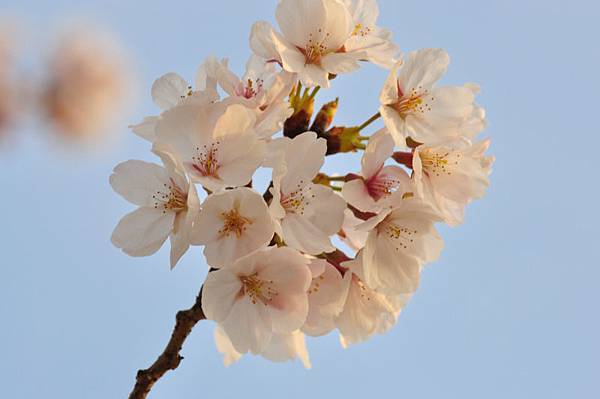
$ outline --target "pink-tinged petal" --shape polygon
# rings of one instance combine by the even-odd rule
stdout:
[[[215,346],[216,344],[217,349],[223,356],[223,364],[227,367],[236,362],[242,357],[242,354],[236,351],[231,342],[231,341],[221,326],[217,325],[214,332]]]
[[[408,93],[413,89],[418,89],[428,90],[435,82],[439,80],[446,71],[450,61],[447,53],[441,49],[421,49],[421,50],[410,52],[406,58],[398,77],[398,83],[400,88],[404,93]]]
[[[302,362],[305,368],[310,369],[311,367],[308,352],[306,346],[304,334],[299,331],[296,331],[289,334],[274,334],[265,350],[260,355],[274,362],[283,362],[299,358]]]
[[[344,221],[342,227],[342,234],[343,234],[340,238],[351,248],[355,251],[359,251],[362,247],[363,248],[367,238],[368,232],[356,230],[356,226],[363,222],[362,220],[357,218],[354,214],[349,208],[344,211]]]
[[[202,293],[202,308],[207,318],[219,322],[221,322],[228,318],[234,305],[240,298],[240,293],[242,289],[242,283],[237,275],[225,269],[214,271],[209,273],[203,286]]]
[[[326,4],[328,0],[307,0],[303,1],[289,0],[282,0],[278,5],[275,13],[276,19],[284,37],[294,45],[302,48],[308,43],[309,39],[320,42],[323,38],[315,35],[327,24],[327,11]]]
[[[306,213],[310,221],[325,234],[330,236],[336,234],[340,229],[343,223],[344,217],[344,210],[348,207],[343,198],[335,193],[331,188],[322,185],[310,184],[310,192],[313,196],[306,208]]]
[[[384,231],[381,234],[371,233],[363,250],[363,270],[365,283],[371,287],[385,293],[413,293],[418,287],[420,275],[420,263],[419,259],[404,252],[404,248],[398,243],[391,240],[386,237]]]
[[[372,198],[363,179],[356,179],[345,183],[341,193],[344,199],[352,206],[363,212],[373,212],[376,208],[376,203],[374,198]]]
[[[146,117],[138,124],[129,126],[135,134],[142,138],[151,142],[154,142],[156,139],[156,124],[159,117],[153,116]]]
[[[255,304],[246,296],[241,297],[232,307],[228,317],[221,324],[224,330],[229,337],[236,351],[240,353],[250,353],[258,354],[264,351],[271,339],[273,330],[269,314],[266,310],[264,304],[260,303]]]
[[[299,73],[305,68],[305,56],[299,49],[279,35],[273,32],[273,43],[280,58],[282,63],[282,67],[285,71]]]
[[[151,151],[160,158],[168,175],[170,182],[175,184],[180,190],[185,191],[189,185],[187,179],[184,165],[178,157],[175,151],[172,147],[162,143],[154,143]]]
[[[322,259],[311,259],[310,263],[308,264],[309,270],[310,268],[312,279],[316,278],[325,272],[328,263],[326,260]]]
[[[262,141],[253,133],[248,132],[245,134],[241,134],[229,137],[220,143],[219,152],[219,168],[217,172],[220,179],[224,186],[233,187],[245,186],[251,180],[253,175],[264,160],[266,149],[266,144]]]
[[[329,72],[320,67],[316,65],[310,64],[306,65],[302,66],[298,72],[298,79],[303,82],[306,87],[311,87],[320,86],[324,88],[330,88]]]
[[[326,140],[317,137],[316,133],[312,132],[306,132],[297,136],[291,140],[287,140],[287,144],[281,149],[284,151],[285,175],[281,181],[281,192],[285,194],[289,194],[309,184],[319,171],[323,165],[327,148]]]
[[[187,203],[187,210],[179,213],[177,216],[175,223],[175,227],[171,236],[171,253],[170,257],[171,263],[171,268],[174,268],[177,263],[190,246],[192,239],[193,225],[200,211],[200,202],[195,187],[192,183],[189,187]]]
[[[234,104],[227,107],[225,111],[218,119],[214,129],[214,137],[218,139],[233,135],[237,135],[252,129],[256,121],[255,113],[251,110],[240,104]]]
[[[309,259],[305,257],[298,252],[290,248],[282,247],[276,251],[272,250],[268,251],[269,263],[259,273],[259,277],[264,280],[271,280],[275,282],[276,289],[287,294],[304,294],[310,284],[312,276],[308,267]]]
[[[383,105],[387,105],[392,104],[398,101],[398,79],[397,81],[398,74],[398,70],[403,62],[398,62],[390,72],[380,93],[380,103]]]
[[[151,91],[153,100],[157,106],[163,110],[167,110],[179,104],[183,98],[187,97],[189,90],[189,83],[179,75],[175,73],[168,73],[156,80],[153,84]]]
[[[405,120],[400,116],[398,112],[389,106],[383,105],[380,108],[380,112],[385,125],[389,132],[393,138],[396,146],[402,149],[407,148],[406,142],[406,138],[411,135],[407,128],[407,124]]]
[[[322,231],[311,221],[307,218],[293,213],[287,215],[281,222],[283,234],[283,238],[287,245],[300,250],[306,253],[316,255],[325,252],[330,252],[336,249],[332,245],[328,235]]]
[[[327,55],[322,58],[321,63],[322,68],[326,71],[332,74],[337,74],[348,73],[356,70],[360,68],[358,61],[367,54],[360,52],[358,53],[332,53]]]
[[[165,184],[170,184],[169,178],[164,168],[156,164],[146,162],[137,160],[130,160],[117,165],[109,179],[111,185],[113,189],[129,202],[139,206],[154,206],[156,201],[153,197],[158,191],[162,191]]]
[[[154,253],[160,248],[171,232],[174,223],[175,213],[156,209],[142,207],[122,218],[113,233],[111,239],[112,243],[129,255],[137,257],[148,256]]]
[[[366,340],[373,334],[380,332],[382,324],[389,325],[395,321],[397,314],[400,310],[394,306],[397,301],[390,301],[386,296],[371,289],[355,275],[353,274],[343,312],[336,319],[336,324],[340,331],[340,340],[343,347]]]
[[[272,327],[274,333],[289,333],[301,328],[305,321],[308,313],[308,300],[306,292],[298,295],[286,295],[285,297],[279,296],[275,297],[266,308],[272,319]]]
[[[385,128],[378,131],[370,138],[361,160],[361,171],[364,178],[368,179],[380,171],[386,160],[394,153],[394,140]]]
[[[347,272],[343,278],[339,271],[333,266],[327,263],[326,268],[324,273],[314,278],[308,291],[309,307],[309,312],[305,323],[302,329],[306,334],[313,336],[320,336],[326,334],[335,328],[335,318],[342,312],[347,294],[351,277],[351,272]]]
[[[250,37],[250,46],[254,53],[268,61],[280,61],[280,57],[273,41],[273,36],[274,34],[272,26],[268,22],[262,21],[257,21],[252,27]]]

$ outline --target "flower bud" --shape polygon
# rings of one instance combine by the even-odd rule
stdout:
[[[311,127],[310,126],[310,131],[316,132],[318,135],[322,135],[330,126],[337,111],[338,107],[339,100],[337,97],[335,100],[324,104],[316,116]]]
[[[363,149],[364,147],[360,140],[360,131],[358,127],[339,127],[335,126],[325,133],[328,146],[327,151],[327,155],[343,152],[355,152],[359,149]]]

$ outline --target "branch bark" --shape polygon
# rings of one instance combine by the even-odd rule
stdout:
[[[180,354],[183,344],[195,325],[201,320],[206,318],[202,309],[201,301],[202,293],[202,287],[193,306],[186,310],[179,311],[176,316],[176,323],[168,343],[164,350],[153,364],[148,368],[137,372],[135,387],[129,396],[129,399],[145,399],[154,385],[164,374],[170,370],[175,370],[179,365],[183,358]]]

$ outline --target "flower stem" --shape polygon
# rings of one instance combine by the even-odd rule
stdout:
[[[359,131],[361,131],[375,121],[381,117],[381,115],[378,111],[376,114],[371,117],[361,125],[358,128]]]
[[[333,181],[339,181],[344,182],[346,178],[346,176],[327,176],[328,180]]]
[[[164,374],[170,370],[175,370],[183,359],[180,352],[185,341],[196,324],[200,321],[206,319],[202,307],[201,299],[202,297],[202,287],[193,306],[186,310],[179,311],[176,316],[176,323],[169,341],[164,350],[154,363],[149,368],[137,371],[136,381],[135,385],[128,399],[145,399],[154,385]]]

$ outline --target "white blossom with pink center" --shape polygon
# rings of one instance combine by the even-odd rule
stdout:
[[[348,203],[363,212],[378,212],[386,206],[386,201],[395,191],[410,192],[412,186],[411,179],[401,167],[393,165],[385,165],[384,163],[394,153],[394,140],[384,128],[375,134],[370,139],[361,161],[361,176],[344,184],[341,194]]]
[[[130,256],[148,256],[154,254],[162,245],[167,238],[171,238],[171,267],[173,268],[190,246],[193,224],[200,210],[200,204],[195,186],[189,183],[181,163],[162,148],[156,147],[155,152],[163,161],[164,166],[142,161],[132,160],[118,164],[110,178],[110,183],[114,190],[130,202],[140,207],[126,216],[119,222],[112,235],[112,243]]]
[[[229,338],[234,349],[241,354],[249,352],[256,354],[264,352],[275,334],[290,334],[299,329],[305,322],[308,312],[308,300],[307,293],[311,280],[311,273],[307,265],[309,260],[291,248],[270,247],[241,258],[221,269],[208,274],[202,293],[202,306],[207,318],[217,322]]]
[[[229,187],[237,187],[246,185],[262,162],[265,154],[266,144],[260,140],[254,129],[256,118],[254,112],[240,104],[230,104],[217,103],[208,105],[182,104],[164,112],[157,124],[157,140],[171,147],[183,161],[186,171],[194,182],[199,183],[211,191],[216,191]]]
[[[447,53],[441,49],[424,49],[410,52],[404,61],[399,63],[391,72],[380,94],[380,111],[386,126],[394,138],[396,145],[404,149],[408,137],[420,143],[434,143],[449,137],[456,137],[467,134],[471,137],[478,133],[478,129],[486,126],[483,119],[485,114],[474,102],[478,87],[473,85],[436,87],[435,84],[446,71],[450,61]]]

